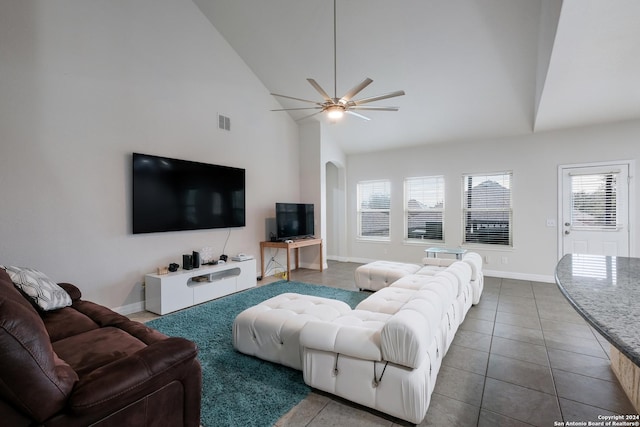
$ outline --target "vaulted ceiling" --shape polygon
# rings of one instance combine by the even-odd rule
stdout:
[[[335,91],[338,97],[367,77],[374,81],[355,98],[367,97],[403,89],[407,95],[369,104],[400,107],[398,112],[363,112],[371,122],[350,115],[325,128],[347,154],[404,146],[509,136],[600,123],[640,119],[640,0],[337,0],[337,58]],[[321,102],[322,98],[305,79],[312,78],[334,97],[333,0],[193,0],[270,92]],[[274,109],[312,106],[297,101],[274,97]],[[289,115],[298,120],[314,111],[270,112]],[[320,115],[304,120],[327,120]]]

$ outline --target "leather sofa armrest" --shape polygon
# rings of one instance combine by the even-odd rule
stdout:
[[[64,289],[69,295],[71,297],[72,301],[80,300],[82,296],[82,294],[79,288],[72,284],[64,282],[58,283],[58,285]]]
[[[69,404],[72,411],[79,415],[100,412],[112,412],[155,391],[164,385],[174,381],[181,381],[196,372],[193,368],[194,363],[199,365],[196,358],[197,354],[197,347],[194,343],[183,338],[172,337],[148,346],[134,354],[97,369],[80,380],[76,385],[69,399]],[[201,370],[197,369],[197,374],[201,376]],[[201,385],[201,378],[196,383]]]
[[[139,322],[133,321],[124,316],[117,313],[105,307],[89,301],[80,300],[74,302],[73,308],[88,317],[101,327],[106,327],[111,326],[121,329],[148,345],[163,341],[167,338],[167,336]]]

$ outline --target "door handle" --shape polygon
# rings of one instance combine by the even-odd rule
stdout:
[[[568,226],[572,225],[568,222],[564,222],[566,223],[564,225],[568,227]]]
[[[567,235],[571,234],[570,233],[570,231],[569,230],[565,230],[564,234]]]

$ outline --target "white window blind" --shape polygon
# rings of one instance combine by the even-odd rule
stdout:
[[[613,229],[617,228],[617,172],[610,172],[606,173],[582,175],[571,175],[571,224],[573,228],[598,230],[607,229]]]
[[[512,172],[504,172],[505,173],[463,175],[463,209],[464,243],[474,243],[512,246],[512,197],[511,190]]]
[[[386,180],[381,180],[377,181],[364,181],[357,184],[358,222],[358,237],[372,239],[388,240],[390,236],[389,232],[390,226],[390,182]]]
[[[418,177],[405,179],[405,211],[406,231],[405,238],[410,239],[422,240],[443,241],[443,227],[444,197],[445,193],[443,176],[431,176],[429,177]]]

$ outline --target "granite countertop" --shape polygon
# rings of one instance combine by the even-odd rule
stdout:
[[[602,335],[623,354],[639,367],[640,363],[640,258],[568,254],[561,259],[556,268],[556,281],[560,290],[578,312]]]

